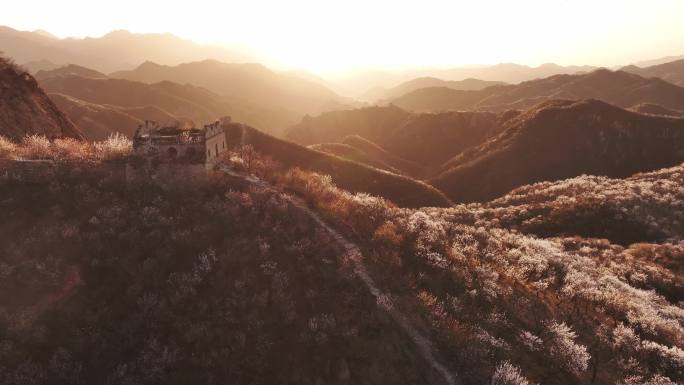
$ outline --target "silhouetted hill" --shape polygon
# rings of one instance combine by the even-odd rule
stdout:
[[[436,167],[467,148],[481,143],[499,132],[504,114],[479,112],[410,113],[392,105],[384,107],[370,107],[352,110],[328,112],[316,117],[307,117],[298,124],[287,129],[286,137],[299,143],[308,144],[316,143],[339,142],[349,135],[358,135],[371,141],[395,156],[410,162],[429,168]]]
[[[36,81],[29,73],[25,72],[6,59],[0,57],[0,135],[4,136],[16,141],[28,134],[40,134],[52,139],[62,137],[82,138],[82,135],[74,125],[55,105],[38,85]]]
[[[171,34],[138,34],[122,30],[114,31],[100,37],[58,39],[41,33],[21,31],[0,25],[0,37],[3,52],[19,63],[47,60],[56,63],[71,63],[90,68],[106,73],[131,68],[147,60],[165,64],[174,65],[185,62],[211,58],[227,61],[248,61],[250,56],[218,46],[204,46],[177,37]]]
[[[645,77],[656,77],[677,85],[684,87],[684,58],[679,58],[678,60],[656,65],[646,67],[630,66],[624,67],[623,70],[632,73]]]
[[[595,100],[575,101],[553,101],[544,103],[507,122],[502,133],[479,146],[463,153],[450,161],[445,167],[446,171],[429,182],[458,202],[486,201],[502,195],[519,186],[540,181],[551,181],[586,174],[623,177],[642,171],[652,170],[677,164],[684,160],[684,119],[669,118],[635,113]]]
[[[40,70],[35,74],[35,78],[40,81],[53,77],[74,75],[83,77],[100,78],[104,78],[108,77],[104,74],[95,70],[72,64],[51,70]]]
[[[91,78],[69,75],[68,76],[54,77],[41,81],[41,85],[50,93],[59,93],[87,103],[101,105],[106,109],[114,106],[116,110],[154,107],[173,117],[183,120],[191,120],[198,124],[203,124],[227,115],[231,116],[235,119],[266,129],[276,126],[288,116],[253,106],[242,100],[224,97],[203,88],[187,84],[183,85],[167,81],[149,84],[121,79],[101,78]],[[98,123],[112,131],[127,132],[131,128],[121,128],[106,119]],[[142,120],[148,120],[148,118],[137,116]],[[73,119],[81,121],[77,116]]]
[[[317,114],[323,111],[342,108],[351,101],[341,97],[322,85],[296,76],[274,72],[259,64],[243,64],[225,63],[213,60],[205,60],[197,62],[186,63],[176,66],[168,66],[147,62],[133,70],[113,73],[110,77],[149,83],[164,81],[171,81],[182,84],[190,84],[202,87],[224,96],[240,99],[264,109],[280,111],[285,115],[293,116],[292,120],[283,124],[280,129],[296,122],[305,114]]]
[[[677,110],[684,109],[684,89],[660,79],[652,78],[648,79],[622,71],[613,71],[602,69],[590,73],[577,75],[558,75],[543,79],[524,82],[518,85],[500,86],[491,87],[480,91],[461,91],[444,88],[424,88],[392,100],[397,106],[414,111],[469,110],[478,110],[501,111],[513,109],[526,109],[546,100],[561,99],[579,100],[589,98],[599,99],[619,106],[628,107],[642,103],[658,104],[666,108]]]
[[[491,81],[487,81],[471,78],[458,81],[447,81],[432,77],[423,77],[408,81],[391,88],[378,87],[370,90],[361,97],[366,100],[373,101],[396,98],[418,89],[429,87],[443,87],[458,90],[480,90],[495,85],[503,85],[503,82]]]
[[[451,205],[450,201],[440,192],[432,186],[406,176],[396,174],[371,167],[330,154],[305,147],[298,144],[277,138],[250,127],[238,124],[232,124],[227,129],[227,135],[234,140],[242,137],[242,129],[245,133],[242,144],[250,145],[258,152],[263,155],[269,156],[287,168],[297,167],[329,175],[334,183],[341,188],[354,192],[362,192],[388,199],[400,206],[409,207],[433,206],[444,207]]]

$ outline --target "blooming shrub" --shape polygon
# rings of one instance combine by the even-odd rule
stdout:
[[[49,160],[66,161],[74,160],[87,161],[112,160],[129,156],[132,150],[132,141],[121,134],[115,132],[107,140],[92,143],[69,138],[58,138],[51,142],[43,135],[26,135],[20,144],[16,144],[4,137],[0,136],[0,158],[11,159]]]

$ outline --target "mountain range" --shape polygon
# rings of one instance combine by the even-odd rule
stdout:
[[[622,70],[645,77],[656,77],[677,85],[684,87],[684,58],[679,58],[679,59],[660,64],[645,67],[631,66],[623,67]]]
[[[511,109],[527,109],[545,100],[560,99],[572,99],[576,100],[588,98],[600,99],[619,106],[628,107],[643,103],[657,104],[668,109],[679,110],[684,109],[684,88],[675,85],[659,78],[647,78],[623,71],[613,71],[606,69],[600,69],[589,73],[573,75],[557,75],[542,79],[528,81],[515,85],[494,86],[478,91],[460,91],[442,87],[434,88],[423,88],[394,99],[391,102],[402,108],[415,111],[467,110],[505,111]]]
[[[172,65],[192,61],[203,60],[209,58],[226,61],[237,62],[249,61],[251,57],[243,53],[217,46],[206,46],[182,39],[170,34],[139,34],[121,30],[114,31],[100,37],[74,38],[60,39],[43,31],[21,31],[5,26],[0,26],[0,34],[1,48],[5,55],[11,57],[18,63],[30,63],[32,68],[39,68],[36,63],[53,63],[57,66],[75,64],[94,69],[104,73],[131,68],[149,60]],[[41,69],[54,69],[43,65]]]

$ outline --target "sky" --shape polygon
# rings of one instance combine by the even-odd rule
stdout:
[[[100,36],[118,28],[143,33],[169,32],[199,43],[217,43],[235,47],[247,47],[266,63],[280,68],[303,69],[319,73],[330,73],[373,68],[442,67],[509,62],[531,65],[553,62],[564,65],[579,64],[615,66],[672,55],[684,55],[684,0],[481,0],[477,1],[441,0],[404,1],[400,0],[282,0],[212,1],[202,0],[178,1],[123,0],[111,1],[77,0],[44,1],[22,0],[4,8],[0,16],[0,24],[23,30],[44,29],[59,37]]]

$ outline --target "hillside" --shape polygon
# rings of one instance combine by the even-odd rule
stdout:
[[[214,60],[205,60],[172,66],[161,65],[151,62],[145,62],[134,70],[111,73],[110,77],[148,83],[170,81],[182,84],[190,84],[205,88],[223,96],[240,99],[260,108],[279,111],[285,115],[290,115],[294,118],[282,126],[281,129],[297,121],[305,114],[317,114],[323,111],[342,108],[351,101],[339,96],[319,83],[288,74],[277,73],[259,64],[245,64],[225,63]]]
[[[285,168],[299,168],[329,175],[333,183],[351,192],[361,192],[387,199],[402,207],[415,207],[430,206],[445,207],[451,205],[450,201],[440,192],[432,186],[403,175],[398,175],[333,155],[329,153],[317,151],[291,142],[274,137],[247,126],[239,124],[232,124],[227,130],[227,136],[233,145],[250,145],[257,153],[270,157]]]
[[[424,169],[436,167],[467,148],[480,144],[501,130],[502,123],[510,115],[484,112],[411,113],[391,105],[383,107],[369,107],[352,110],[328,112],[316,117],[307,117],[298,124],[287,129],[286,137],[299,143],[308,144],[334,142],[340,142],[347,136],[358,135],[371,141],[397,158],[419,165]]]
[[[101,72],[84,67],[72,64],[71,64],[54,69],[50,70],[41,70],[37,71],[34,77],[39,81],[41,81],[52,77],[67,76],[75,75],[76,76],[95,78],[106,78],[107,76]]]
[[[163,34],[142,34],[119,30],[97,37],[59,39],[52,36],[35,32],[21,31],[0,25],[0,39],[3,43],[2,50],[19,63],[46,61],[54,63],[71,63],[97,70],[104,73],[132,68],[148,60],[170,65],[211,58],[219,60],[243,62],[250,59],[249,55],[220,46],[200,45],[167,33]]]
[[[304,195],[317,210],[347,233],[364,240],[363,249],[369,273],[385,291],[392,306],[413,311],[411,318],[430,327],[434,344],[462,384],[602,384],[629,383],[674,384],[682,381],[682,313],[677,304],[684,296],[681,262],[684,251],[681,244],[636,244],[627,248],[602,240],[571,236],[564,238],[539,238],[501,227],[506,211],[488,218],[480,216],[488,210],[479,205],[460,205],[450,208],[397,209],[379,199],[363,198],[336,188],[319,176],[291,171],[283,178]],[[610,202],[624,188],[630,189],[638,185],[629,183],[612,188],[605,183],[595,189],[598,202],[624,212],[629,217],[650,221],[649,216],[657,217],[662,210],[676,212],[682,204],[667,193],[677,190],[680,176],[670,180],[669,173],[682,173],[680,169],[651,174],[652,181],[642,190],[622,191],[630,196],[624,201]],[[535,205],[535,185],[518,198],[522,216],[526,204]],[[648,202],[655,191],[666,200],[643,208],[631,205],[639,201]],[[682,215],[674,213],[667,218],[679,219]],[[600,190],[611,193],[601,197]]]
[[[684,161],[684,119],[679,119],[638,114],[595,100],[587,100],[578,102],[566,101],[546,102],[508,121],[503,132],[485,143],[458,156],[445,165],[443,173],[429,181],[453,200],[459,202],[485,201],[502,195],[519,186],[540,181],[550,181],[586,174],[623,177],[639,172],[672,166]]]
[[[454,80],[448,81],[432,77],[421,77],[400,84],[392,88],[378,87],[370,90],[363,95],[361,99],[372,101],[377,101],[385,99],[393,99],[422,88],[431,87],[443,87],[456,90],[480,90],[492,86],[506,84],[502,82],[492,81],[488,81],[470,78],[457,81]]]
[[[665,242],[678,243],[684,238],[684,164],[670,168],[635,175],[625,179],[612,179],[604,177],[585,175],[561,181],[541,182],[517,188],[504,196],[484,204],[478,221],[491,222],[505,228],[513,228],[543,237],[558,236],[577,236],[608,239],[614,243],[626,245],[641,242]]]
[[[645,77],[656,77],[677,85],[684,87],[684,58],[674,58],[678,60],[673,60],[666,63],[650,66],[643,67],[631,66],[624,67],[622,70]]]
[[[672,110],[668,109],[656,104],[642,103],[637,105],[630,108],[630,110],[644,114],[659,115],[663,116],[680,117],[684,117],[684,112]]]
[[[51,180],[30,184],[0,180],[0,209],[12,220],[0,222],[0,263],[4,277],[0,283],[0,321],[3,326],[3,348],[0,363],[0,384],[136,383],[141,384],[238,383],[253,384],[296,383],[306,384],[325,383],[351,384],[360,382],[406,384],[434,382],[435,376],[414,346],[388,314],[381,309],[348,264],[343,250],[319,225],[291,205],[281,194],[260,190],[243,189],[219,179],[215,183],[162,189],[148,183],[123,189],[107,180],[106,171],[93,166],[79,170],[64,169]]]
[[[350,146],[364,153],[369,157],[376,160],[389,165],[397,169],[410,176],[419,177],[423,174],[423,167],[418,164],[401,158],[387,151],[376,144],[358,135],[351,135],[343,138],[342,143]]]
[[[159,116],[161,121],[167,121],[169,117],[175,120],[190,120],[199,125],[213,121],[223,116],[230,116],[236,120],[267,129],[278,126],[279,122],[287,119],[286,115],[253,106],[243,100],[227,98],[205,89],[187,84],[183,85],[167,81],[151,84],[119,79],[85,77],[68,75],[48,78],[41,81],[41,85],[48,93],[66,95],[72,99],[81,101],[86,104],[99,105],[98,110],[114,109],[130,114],[130,110],[146,111],[151,109],[152,113],[148,117],[141,113],[135,116],[140,120],[149,120]],[[119,122],[111,121],[106,115],[90,116],[96,120],[95,124],[111,132],[125,132],[134,128],[118,126]],[[74,112],[73,120],[81,122],[82,114],[78,113],[78,109],[69,108],[68,111]],[[86,123],[82,128],[86,133],[88,128]],[[87,136],[98,136],[93,133],[88,133]]]
[[[382,170],[388,171],[395,174],[401,175],[403,172],[378,159],[355,147],[344,143],[322,143],[320,144],[308,146],[308,148],[321,152],[329,153],[338,157],[369,166]]]
[[[0,383],[127,383],[150,384],[224,383],[267,384],[504,384],[613,385],[617,383],[672,385],[684,381],[681,301],[684,297],[681,236],[683,165],[622,180],[584,177],[556,183],[527,186],[491,204],[415,209],[399,207],[381,198],[344,190],[330,178],[297,168],[261,167],[259,179],[237,170],[212,173],[207,181],[163,186],[145,181],[123,185],[113,180],[107,163],[90,159],[85,163],[59,163],[52,174],[30,182],[0,177],[0,208],[9,218],[0,223],[0,298],[3,335]],[[645,229],[661,229],[659,243],[624,246],[576,235],[575,221],[558,213],[591,211],[602,205],[618,222],[600,218],[614,228],[634,220]],[[245,147],[230,155],[231,165],[268,164],[267,151],[294,166],[315,158],[330,163],[328,156],[268,136],[238,124],[232,124],[228,138],[261,148],[261,156]],[[567,237],[540,238],[525,234],[540,230],[530,227],[539,215],[551,225],[559,223],[569,232]],[[86,142],[77,142],[75,147],[102,148]],[[656,233],[627,233],[644,238]]]
[[[74,125],[55,105],[48,97],[31,75],[25,72],[4,58],[0,57],[0,135],[4,136],[15,141],[21,140],[25,135],[40,134],[52,138],[68,137],[81,138],[82,134]]]
[[[502,111],[514,109],[526,109],[546,100],[561,99],[579,100],[593,98],[624,107],[629,107],[643,103],[657,104],[669,109],[680,110],[684,109],[684,88],[680,87],[657,78],[647,78],[621,71],[611,71],[604,68],[590,73],[574,75],[558,75],[547,78],[529,81],[516,85],[490,87],[480,91],[459,91],[442,87],[420,89],[392,100],[399,107],[414,111],[469,110]]]

